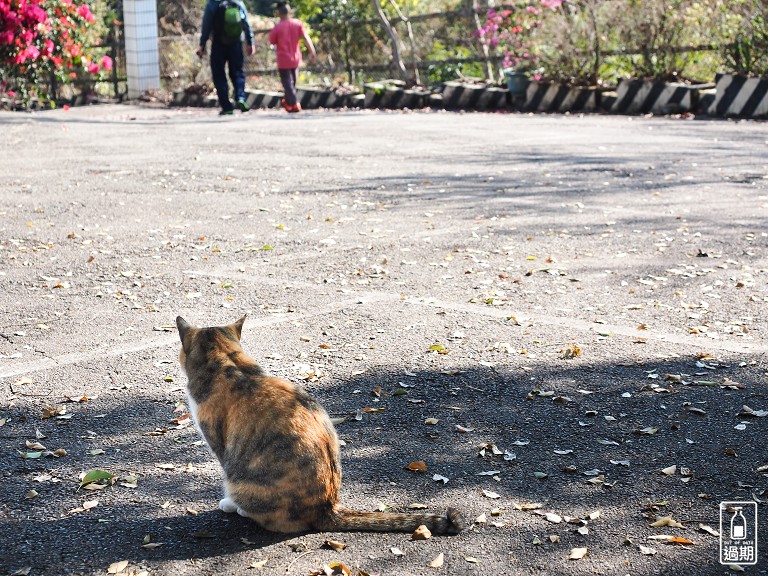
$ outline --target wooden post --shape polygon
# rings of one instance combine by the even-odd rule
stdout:
[[[111,47],[112,69],[111,73],[114,94],[115,98],[121,99],[119,93],[118,70],[118,58],[117,54],[118,50],[118,36],[119,32],[117,24],[113,23]]]
[[[354,73],[351,66],[350,55],[350,44],[349,19],[348,7],[347,0],[342,0],[344,24],[344,52],[345,66],[348,76],[348,81],[350,84],[354,84]]]

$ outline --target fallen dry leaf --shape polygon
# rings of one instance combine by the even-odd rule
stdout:
[[[128,488],[137,488],[137,482],[138,480],[136,476],[128,476],[124,478],[124,481],[120,482],[119,485]]]
[[[683,537],[674,536],[667,541],[673,544],[690,545],[694,545],[694,542],[690,540]]]
[[[426,472],[427,466],[424,461],[415,461],[408,464],[405,469],[413,471]]]
[[[573,344],[560,351],[563,359],[571,359],[576,358],[581,356],[582,352],[581,348],[577,344]]]
[[[740,417],[764,417],[768,416],[768,410],[755,410],[747,405],[743,405],[741,412],[737,415]]]
[[[433,568],[439,568],[443,566],[444,564],[444,555],[443,553],[439,553],[434,559],[427,564],[428,567]]]
[[[42,419],[47,419],[66,414],[66,407],[63,405],[57,408],[47,405],[43,410]]]
[[[586,556],[588,549],[587,547],[579,547],[577,548],[572,548],[570,552],[568,559],[571,560],[579,560]]]
[[[672,514],[667,516],[665,516],[650,524],[650,526],[655,527],[662,527],[666,526],[680,528],[684,528],[683,525],[672,518]]]
[[[513,502],[513,505],[516,509],[524,511],[538,510],[538,509],[542,508],[543,504],[541,503],[524,503],[519,505]]]
[[[432,535],[431,531],[428,529],[426,525],[420,525],[413,533],[411,539],[417,541],[431,539]]]
[[[115,562],[111,564],[108,568],[107,573],[110,574],[118,574],[122,572],[128,565],[130,561],[124,560],[123,561]]]
[[[339,541],[331,540],[327,540],[323,543],[323,547],[334,550],[339,552],[343,550],[347,547],[347,544]]]
[[[717,530],[707,525],[703,524],[700,523],[698,526],[699,530],[700,530],[709,534],[717,538],[719,538],[721,533]]]

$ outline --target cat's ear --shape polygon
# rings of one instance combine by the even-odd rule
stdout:
[[[189,331],[192,327],[187,321],[180,316],[178,316],[176,320],[176,324],[178,329],[180,339],[183,346],[185,341],[185,337]]]
[[[241,337],[242,328],[245,320],[246,320],[247,314],[232,324],[232,327],[238,339],[239,341]]]

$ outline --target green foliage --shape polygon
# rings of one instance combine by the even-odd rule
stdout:
[[[673,49],[686,43],[687,19],[688,9],[694,4],[694,0],[627,0],[623,6],[616,31],[618,41],[624,45],[624,49],[635,53],[624,57],[624,62],[633,77],[671,80],[681,77],[686,66],[687,54],[677,52]]]
[[[768,2],[757,0],[742,0],[729,10],[722,13],[721,39],[719,43],[720,53],[727,69],[733,72],[749,75],[768,75]]]
[[[158,22],[161,35],[178,35],[199,32],[206,0],[194,0],[191,2],[188,0],[157,0],[157,6]],[[111,5],[115,7],[120,0],[106,0]]]
[[[527,70],[532,77],[581,85],[607,85],[625,76],[672,80],[712,81],[716,71],[730,71],[755,75],[768,73],[768,0],[512,0],[497,3],[497,9],[485,9],[485,1],[478,4],[480,24],[476,23],[474,14],[465,10],[471,4],[464,0],[396,0],[397,10],[390,0],[380,2],[400,38],[400,51],[410,73],[413,69],[411,62],[435,62],[428,65],[418,64],[422,84],[433,86],[462,77],[485,77],[488,67],[512,66]],[[306,23],[317,48],[324,71],[316,70],[307,81],[329,85],[378,80],[393,76],[391,39],[382,26],[370,0],[289,0],[296,16]],[[162,27],[167,35],[189,33],[189,25],[198,30],[204,0],[157,0]],[[164,76],[186,78],[199,72],[198,62],[191,60],[181,44],[167,46]],[[255,30],[270,28],[273,19],[275,0],[245,0]],[[257,35],[257,55],[251,62],[252,69],[273,68],[273,58],[267,51],[263,32]],[[412,38],[398,11],[411,19]],[[111,5],[119,0],[96,0]]]
[[[617,19],[616,3],[597,0],[581,0],[579,1],[567,1],[544,18],[541,26],[537,32],[536,45],[543,77],[551,80],[578,85],[593,85],[598,83],[601,77],[601,70],[604,66],[604,58],[602,51],[607,43],[607,35],[611,29],[615,27]]]
[[[426,59],[432,61],[444,61],[440,64],[430,64],[427,68],[427,83],[432,86],[441,84],[446,81],[455,80],[464,77],[484,77],[482,65],[478,62],[463,63],[461,62],[450,62],[454,60],[466,59],[472,57],[472,52],[466,47],[458,46],[452,49],[448,49],[444,44],[438,41],[434,43],[432,52],[428,54]]]

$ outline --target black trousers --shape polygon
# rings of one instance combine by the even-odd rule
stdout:
[[[289,106],[294,106],[297,102],[296,88],[297,68],[281,68],[278,69],[280,77],[284,90],[285,105]]]
[[[228,45],[213,40],[211,44],[210,60],[212,76],[221,109],[225,111],[233,111],[233,106],[229,98],[229,89],[225,67],[228,63],[229,77],[233,85],[236,100],[245,100],[245,87],[244,58],[242,46],[240,42]]]

